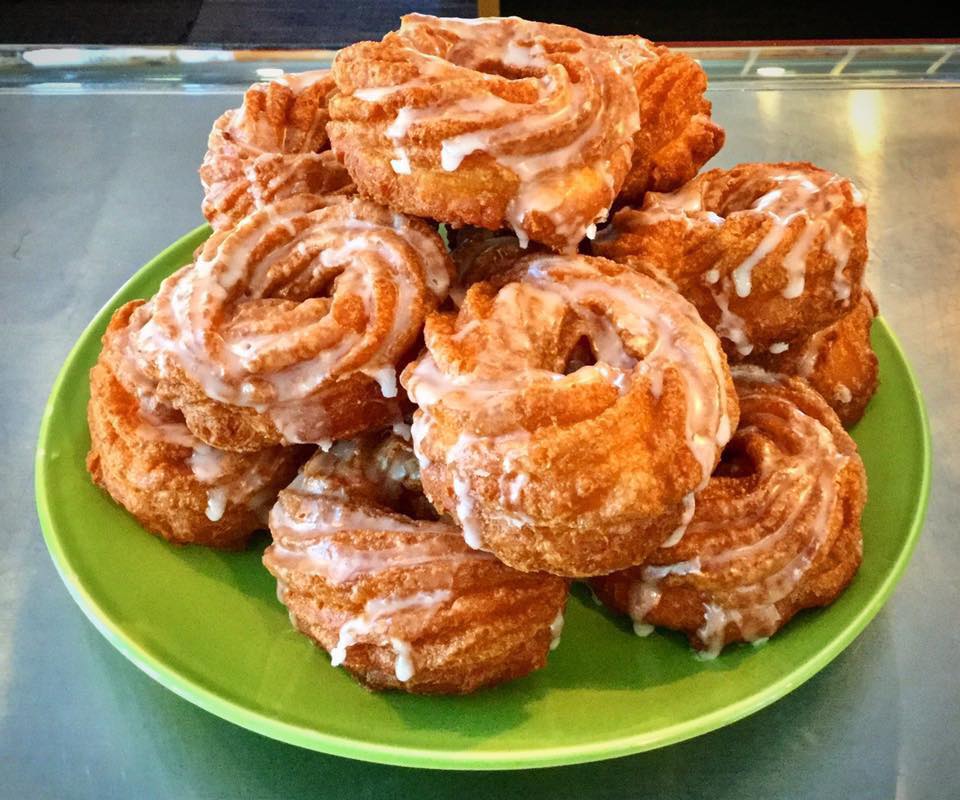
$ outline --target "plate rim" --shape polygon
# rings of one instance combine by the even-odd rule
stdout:
[[[578,764],[626,756],[674,744],[718,729],[739,720],[775,702],[812,677],[837,657],[867,626],[889,599],[912,557],[926,517],[931,488],[932,440],[926,405],[920,385],[896,335],[880,315],[875,320],[889,340],[895,356],[909,380],[919,418],[922,446],[919,494],[902,548],[872,598],[825,647],[766,687],[738,701],[692,719],[661,728],[655,733],[632,734],[598,742],[508,751],[438,750],[364,741],[286,722],[225,698],[185,676],[150,653],[117,624],[88,591],[70,563],[54,531],[47,486],[49,479],[46,451],[56,398],[60,396],[67,376],[79,358],[82,345],[96,329],[103,326],[131,282],[152,271],[175,251],[195,243],[198,247],[209,236],[210,226],[201,225],[176,240],[135,271],[99,310],[77,338],[66,357],[51,388],[40,423],[35,459],[35,500],[44,541],[56,569],[73,600],[98,631],[133,664],[171,692],[222,719],[262,735],[314,751],[371,762],[397,766],[454,770],[526,769]]]

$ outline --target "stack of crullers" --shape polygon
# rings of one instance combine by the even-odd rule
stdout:
[[[867,252],[865,203],[851,181],[805,162],[756,163],[698,172],[723,145],[724,131],[711,119],[704,70],[689,57],[635,36],[603,37],[515,18],[463,20],[410,15],[380,42],[362,42],[338,52],[331,70],[293,74],[249,88],[241,106],[215,121],[200,174],[213,235],[149,300],[129,303],[114,313],[91,377],[89,470],[94,480],[150,530],[173,542],[236,549],[265,526],[273,538],[263,557],[294,625],[365,685],[424,693],[465,693],[540,669],[559,640],[571,580],[583,579],[609,608],[629,615],[641,635],[656,626],[682,631],[704,657],[716,656],[726,644],[768,638],[803,609],[830,603],[860,566],[866,478],[856,447],[844,428],[858,421],[877,384],[877,363],[868,339],[876,307],[863,282]]]

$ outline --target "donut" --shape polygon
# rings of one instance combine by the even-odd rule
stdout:
[[[88,417],[91,445],[86,464],[93,480],[150,531],[176,544],[196,544],[225,549],[241,548],[253,531],[265,528],[267,511],[309,454],[310,447],[273,447],[254,453],[232,453],[213,449],[192,435],[177,411],[156,402],[145,379],[129,389],[120,378],[129,376],[131,365],[123,363],[130,318],[143,301],[132,301],[116,311],[103,338],[103,350],[90,374]]]
[[[278,582],[278,597],[287,607],[295,627],[330,653],[333,666],[341,665],[370,689],[397,689],[416,694],[464,694],[528,674],[545,665],[548,653],[559,641],[568,582],[554,576],[522,573],[508,568],[487,553],[469,549],[456,525],[436,518],[419,489],[416,460],[408,443],[394,435],[370,435],[355,441],[337,442],[329,453],[318,452],[281,496],[269,516],[273,540],[262,560]]]
[[[199,172],[204,192],[203,213],[215,230],[230,228],[252,212],[270,203],[302,193],[322,194],[353,191],[350,177],[329,148],[326,126],[329,119],[327,100],[335,85],[327,69],[297,74],[289,74],[270,82],[253,84],[246,92],[241,108],[228,110],[215,121],[208,140],[208,148]]]
[[[770,371],[801,377],[823,396],[845,427],[850,427],[860,420],[878,385],[879,363],[870,343],[870,329],[878,310],[876,302],[871,292],[865,289],[855,307],[834,324],[813,334],[810,338],[785,350],[773,346],[773,351],[752,354],[746,360],[764,367]]]
[[[404,212],[459,225],[472,225],[494,230],[511,226],[522,241],[532,240],[569,251],[605,218],[630,169],[640,120],[635,73],[638,64],[657,58],[650,43],[638,37],[604,38],[563,26],[529,22],[518,18],[463,20],[413,14],[403,17],[399,31],[388,33],[381,42],[362,42],[339,51],[332,68],[339,92],[331,99],[329,133],[333,147],[362,194]]]
[[[680,540],[659,549],[642,565],[591,581],[599,598],[609,606],[632,617],[640,635],[657,625],[685,633],[693,646],[712,658],[731,642],[757,642],[774,634],[800,610],[829,604],[845,589],[858,569],[862,554],[861,514],[866,498],[866,476],[856,446],[826,402],[799,378],[775,375],[754,366],[737,366],[732,369],[740,403],[740,423],[714,476],[699,494],[693,519]]]
[[[142,367],[156,383],[159,399],[181,411],[190,430],[204,442],[220,449],[251,451],[275,444],[308,443],[323,444],[399,420],[395,371],[420,334],[425,315],[446,297],[453,268],[439,235],[427,225],[355,197],[298,195],[255,211],[234,228],[213,236],[196,255],[195,262],[166,279],[130,338]]]
[[[460,311],[432,313],[425,326],[426,351],[405,369],[400,380],[416,406],[412,440],[420,463],[423,489],[437,509],[457,519],[470,546],[488,550],[513,568],[576,577],[602,574],[641,562],[664,540],[682,530],[694,508],[694,491],[708,479],[738,419],[736,398],[720,342],[684,298],[625,267],[600,258],[543,254],[524,257],[495,281],[469,285]]]
[[[671,285],[695,305],[707,323],[723,338],[730,354],[742,357],[773,346],[794,345],[835,322],[858,304],[867,256],[866,213],[862,197],[851,181],[802,161],[771,164],[745,163],[730,170],[710,170],[672,194],[648,193],[641,208],[622,208],[592,244],[592,253],[626,264]]]

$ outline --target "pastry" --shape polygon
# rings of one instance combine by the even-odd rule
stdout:
[[[288,489],[283,491],[269,518],[274,541],[264,554],[264,564],[278,580],[278,597],[288,607],[293,624],[331,654],[331,664],[341,665],[369,688],[432,694],[462,694],[524,675],[545,665],[549,650],[558,643],[567,593],[567,582],[554,576],[521,573],[508,568],[488,554],[468,548],[458,528],[448,521],[437,520],[420,492],[415,459],[409,445],[395,436],[375,436],[335,444],[329,453],[318,452]]]
[[[323,194],[352,191],[351,179],[330,149],[326,132],[328,96],[335,87],[327,69],[297,74],[290,74],[266,83],[258,83],[247,89],[241,108],[228,110],[215,123],[208,139],[208,149],[199,171],[204,191],[203,213],[215,230],[228,229],[255,210],[276,201],[302,193]]]
[[[659,549],[641,566],[593,580],[592,585],[603,602],[633,618],[640,634],[649,632],[651,624],[681,631],[710,658],[731,642],[756,641],[770,637],[802,609],[830,604],[847,585],[860,565],[862,550],[861,514],[866,497],[866,477],[856,446],[822,398],[801,379],[774,375],[752,365],[733,368],[740,405],[740,427],[726,449],[716,474],[698,495],[695,515],[681,540]]]
[[[331,99],[329,132],[333,149],[343,161],[361,193],[398,210],[459,225],[468,224],[491,229],[512,227],[523,242],[532,240],[569,251],[605,217],[630,168],[640,116],[634,72],[639,62],[656,58],[652,45],[639,37],[600,38],[563,26],[529,22],[518,18],[467,20],[445,19],[413,14],[404,17],[399,31],[390,33],[380,42],[362,42],[338,52],[333,69],[339,93]]]
[[[424,318],[447,294],[453,267],[438,234],[426,224],[357,198],[300,195],[260,209],[233,228],[213,236],[196,255],[195,262],[166,279],[150,306],[150,315],[130,338],[144,369],[156,383],[159,399],[181,411],[194,435],[214,447],[239,451],[258,450],[273,444],[324,443],[398,420],[396,370],[420,334]]]
[[[641,562],[664,540],[682,530],[694,507],[693,491],[709,477],[737,421],[737,403],[720,342],[684,298],[625,267],[603,259],[580,256],[533,255],[523,258],[493,283],[481,282],[469,286],[460,311],[431,314],[425,327],[426,353],[406,368],[400,381],[418,407],[412,430],[425,492],[437,508],[456,517],[472,547],[487,549],[513,568],[575,577],[601,574]]]
[[[870,329],[877,312],[877,304],[872,294],[865,289],[855,307],[834,324],[813,334],[810,338],[781,352],[770,352],[751,355],[747,360],[771,371],[802,377],[820,393],[835,412],[844,426],[849,427],[859,421],[877,388],[879,367],[877,358],[870,343]]]
[[[627,264],[674,287],[697,307],[704,319],[723,338],[730,354],[743,357],[755,351],[775,351],[794,345],[835,322],[858,304],[867,256],[866,213],[861,195],[851,181],[804,162],[769,164],[744,164],[732,169],[707,171],[673,194],[648,193],[640,209],[622,208],[593,243],[593,253]]]
[[[733,642],[760,642],[801,610],[831,603],[852,580],[861,559],[866,476],[855,445],[842,427],[858,421],[878,382],[869,335],[877,305],[863,284],[867,250],[865,205],[853,182],[805,162],[753,163],[696,174],[725,142],[706,98],[706,74],[694,59],[636,36],[604,37],[515,17],[466,20],[411,14],[379,42],[360,42],[337,53],[332,69],[293,74],[255,85],[213,124],[200,174],[212,237],[149,300],[127,303],[112,318],[91,377],[89,474],[148,529],[171,541],[235,549],[268,520],[272,541],[262,557],[294,626],[365,686],[421,694],[464,694],[543,668],[560,635],[570,579],[587,578],[605,604],[632,617],[638,634],[659,626],[681,632],[708,658]]]
[[[88,406],[88,423],[92,442],[86,465],[93,479],[147,529],[176,544],[192,543],[221,548],[241,547],[253,531],[265,528],[267,511],[309,453],[309,447],[273,447],[254,453],[229,453],[206,446],[189,432],[179,412],[155,402],[142,378],[140,386],[126,387],[119,376],[128,376],[131,366],[123,363],[129,319],[143,301],[136,301],[123,305],[114,315],[103,338],[103,350],[90,375],[91,396]]]
[[[640,127],[635,137],[635,148],[629,173],[618,197],[618,203],[640,203],[647,191],[669,192],[679,188],[694,177],[703,165],[721,149],[725,140],[724,130],[710,118],[712,104],[703,97],[707,86],[706,74],[698,63],[685,54],[654,44],[654,58],[640,62],[636,72],[636,83],[640,105]]]

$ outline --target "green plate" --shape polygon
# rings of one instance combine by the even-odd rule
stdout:
[[[828,609],[803,614],[763,647],[735,646],[711,663],[697,660],[680,637],[666,633],[639,640],[625,623],[595,605],[588,592],[578,588],[569,602],[564,637],[546,669],[513,683],[464,698],[435,698],[369,693],[329,663],[327,655],[291,629],[285,609],[276,601],[274,581],[259,562],[265,535],[239,555],[171,546],[145,532],[90,481],[83,465],[89,442],[85,413],[88,396],[87,372],[96,359],[110,313],[124,301],[153,294],[162,278],[190,259],[193,251],[210,233],[205,226],[182,238],[140,270],[96,317],[73,348],[55,384],[42,421],[36,460],[37,504],[47,545],[65,584],[85,613],[114,646],[163,685],[214,714],[270,737],[333,754],[408,766],[469,769],[514,768],[568,764],[625,755],[677,742],[733,722],[782,697],[818,671],[846,647],[878,612],[905,568],[920,531],[929,491],[930,442],[923,404],[913,376],[888,327],[878,319],[872,336],[881,364],[882,384],[866,415],[854,432],[869,474],[870,498],[864,514],[865,560],[851,587]]]

